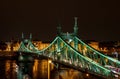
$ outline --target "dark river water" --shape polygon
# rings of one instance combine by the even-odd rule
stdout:
[[[35,59],[34,62],[35,63],[24,62],[26,63],[17,63],[16,60],[7,59],[3,59],[1,60],[0,61],[0,79],[48,79],[47,75],[48,77],[47,65],[44,64],[47,64],[45,60],[41,60],[43,61]],[[44,66],[39,66],[41,65],[46,65]]]
[[[26,62],[22,63],[17,63],[16,60],[12,59],[7,59],[3,58],[5,59],[0,59],[0,79],[83,79],[83,75],[79,72],[71,69],[67,70],[60,70],[58,71],[54,70],[54,68],[51,64],[49,68],[51,70],[48,70],[48,62],[47,60],[43,60],[35,59],[33,63]],[[48,71],[52,70],[51,71],[51,72]]]

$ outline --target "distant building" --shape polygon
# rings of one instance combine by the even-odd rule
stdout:
[[[107,54],[111,54],[116,51],[118,53],[120,53],[120,42],[100,42],[94,41],[90,41],[86,43],[95,49],[102,52],[106,54],[107,52]],[[17,51],[19,49],[20,43],[21,42],[6,42],[7,46],[6,50],[4,51]],[[33,45],[39,50],[41,50],[49,46],[50,42],[34,41],[32,41]],[[78,48],[80,48],[80,45],[78,45]]]
[[[17,51],[18,50],[20,46],[20,42],[16,42],[12,43],[10,42],[6,42],[7,46],[6,50],[4,51]],[[38,47],[38,50],[41,50],[48,46],[50,43],[45,43],[44,41],[44,43],[41,41],[32,41],[32,42],[37,49]]]
[[[92,41],[89,43],[87,44],[89,45],[94,48],[94,49],[99,50],[99,42],[92,42]]]
[[[4,51],[17,51],[19,49],[20,43],[18,42],[6,42],[7,46],[6,50]]]
[[[41,50],[47,47],[47,45],[48,47],[50,43],[44,43],[41,41],[33,41],[33,45],[34,44],[37,49],[38,47],[38,50]]]

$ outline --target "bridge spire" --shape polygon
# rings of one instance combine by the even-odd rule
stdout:
[[[78,31],[77,19],[77,17],[74,17],[75,21],[74,28],[74,34],[77,35]]]
[[[22,41],[24,39],[24,35],[22,31]]]
[[[59,24],[57,28],[57,34],[60,35],[61,33],[61,24]]]
[[[32,37],[32,34],[30,32],[30,37],[29,37],[31,41]]]

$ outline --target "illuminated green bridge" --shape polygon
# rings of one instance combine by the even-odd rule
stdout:
[[[31,39],[27,40],[25,40],[21,41],[20,47],[18,51],[21,53],[23,52],[27,54],[36,54],[40,57],[43,56],[49,58],[54,62],[55,62],[67,65],[71,67],[72,68],[76,68],[77,70],[86,71],[89,73],[95,74],[96,75],[101,76],[105,78],[114,78],[115,75],[119,75],[119,74],[104,66],[111,66],[117,68],[119,68],[120,66],[120,61],[117,60],[101,53],[97,51],[93,48],[85,43],[80,39],[77,36],[78,29],[77,24],[77,18],[75,18],[74,31],[73,33],[63,33],[60,26],[58,26],[58,32],[57,36],[50,44],[50,45],[42,50],[39,50],[32,44]]]

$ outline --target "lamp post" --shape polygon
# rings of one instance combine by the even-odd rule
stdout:
[[[48,79],[50,79],[50,65],[52,61],[48,59]]]

